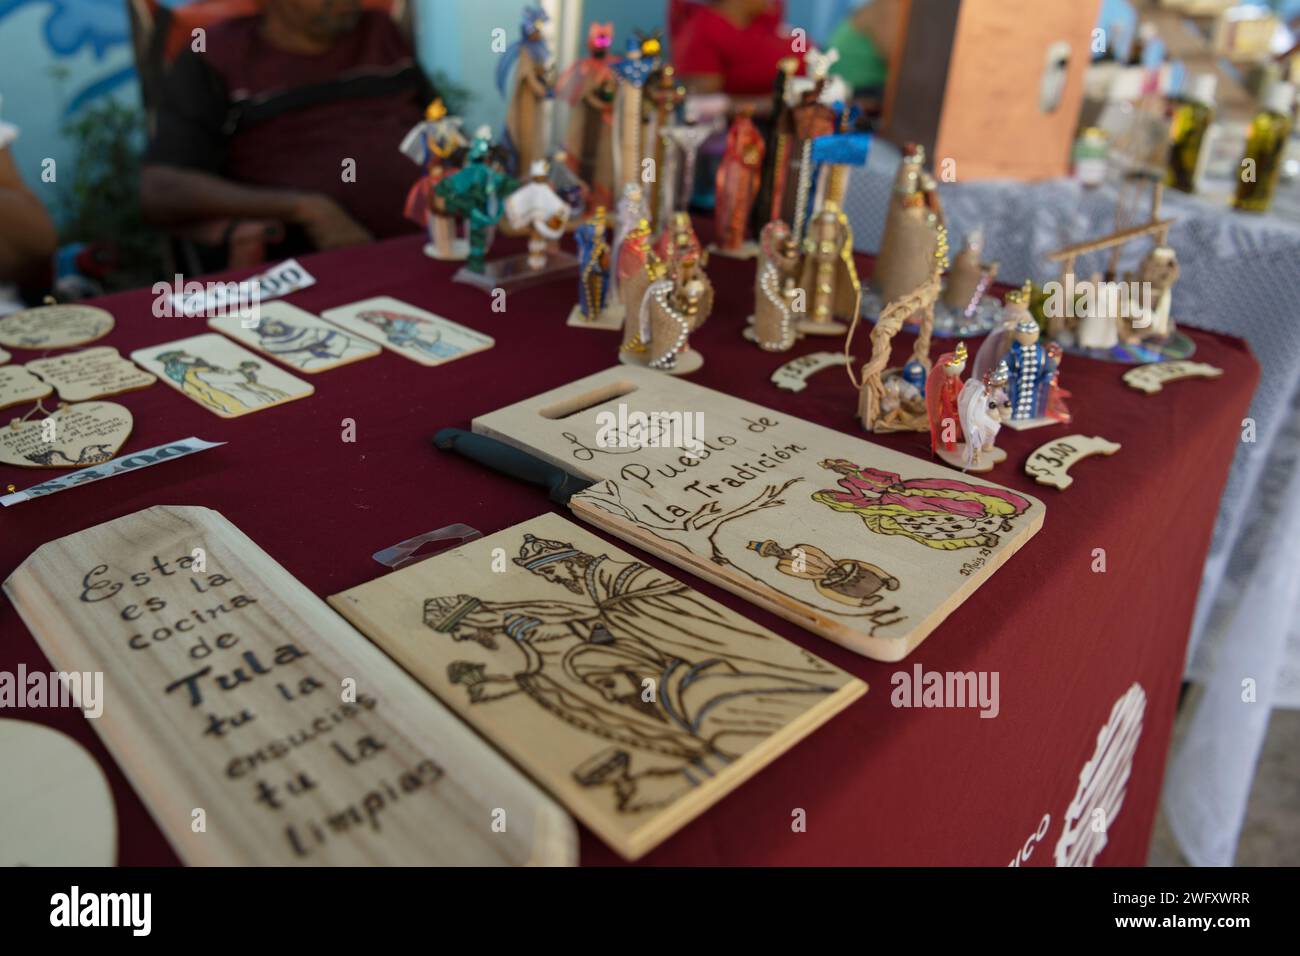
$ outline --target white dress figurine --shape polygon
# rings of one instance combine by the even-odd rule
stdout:
[[[505,201],[505,214],[512,229],[516,231],[530,230],[527,265],[534,270],[542,270],[547,264],[548,242],[558,241],[563,235],[571,211],[569,205],[555,193],[549,182],[549,166],[545,160],[536,160],[531,165],[531,181],[514,192]]]

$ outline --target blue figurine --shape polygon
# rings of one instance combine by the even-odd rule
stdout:
[[[1028,312],[1029,290],[1012,291],[1007,297],[1007,304],[1023,314],[1012,329],[1012,343],[1006,357],[1008,372],[1007,392],[1011,403],[1011,421],[1024,421],[1039,418],[1045,415],[1051,380],[1055,365],[1044,346],[1039,343],[1040,331],[1038,324]]]
[[[901,374],[904,381],[915,387],[920,395],[924,398],[927,372],[923,364],[913,357],[902,366]]]
[[[580,282],[578,310],[585,321],[594,321],[600,318],[602,312],[608,305],[608,293],[610,278],[610,251],[607,239],[606,210],[598,205],[590,220],[576,230],[575,239],[578,247],[580,264]]]
[[[514,85],[509,98],[503,146],[511,157],[507,170],[516,176],[532,168],[533,161],[546,157],[543,111],[545,100],[553,96],[554,79],[549,64],[551,56],[549,47],[542,35],[542,26],[550,18],[540,6],[526,6],[523,12],[520,29],[520,39],[509,45],[497,64],[496,85],[502,96],[506,94],[506,81],[512,67],[516,67]]]

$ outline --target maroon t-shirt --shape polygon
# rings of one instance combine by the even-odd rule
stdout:
[[[164,81],[148,161],[204,170],[246,184],[322,193],[334,199],[378,238],[415,230],[403,214],[405,194],[421,171],[398,150],[402,137],[421,120],[432,90],[413,58],[409,45],[392,20],[382,13],[369,12],[325,54],[308,55],[286,52],[268,43],[261,34],[259,16],[233,20],[208,30],[205,54],[188,52],[177,59]]]

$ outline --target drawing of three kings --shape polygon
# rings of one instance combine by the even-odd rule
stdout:
[[[620,810],[633,811],[662,806],[701,783],[844,683],[830,666],[716,608],[686,586],[641,563],[585,553],[571,544],[526,535],[514,564],[570,592],[575,598],[508,602],[485,601],[465,594],[431,598],[423,606],[426,626],[457,641],[474,641],[498,660],[521,654],[523,663],[502,673],[488,673],[488,664],[457,660],[447,669],[450,681],[466,686],[471,705],[521,694],[572,726],[639,752],[637,773],[632,773],[632,756],[619,745],[601,750],[573,771],[581,785],[612,787]]]

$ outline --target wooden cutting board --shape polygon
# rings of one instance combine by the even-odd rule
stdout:
[[[218,512],[199,507],[159,505],[48,543],[36,550],[4,583],[4,589],[56,670],[103,673],[102,714],[90,720],[182,859],[189,864],[246,865],[329,864],[571,864],[576,862],[576,831],[567,814]]]
[[[621,365],[473,420],[473,430],[520,448],[598,484],[572,497],[570,504],[576,515],[849,649],[877,660],[900,661],[1040,529],[1046,508],[1040,501],[984,480],[651,370]]]
[[[651,849],[865,692],[865,684],[558,516],[549,513],[329,598],[329,602],[543,785],[615,850],[631,860]]]

